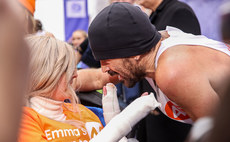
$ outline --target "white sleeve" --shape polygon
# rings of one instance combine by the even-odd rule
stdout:
[[[108,124],[113,117],[120,113],[120,109],[117,97],[117,90],[115,85],[111,83],[107,83],[105,87],[104,89],[103,87],[102,107],[103,105],[103,113],[106,124]],[[119,142],[128,142],[128,139],[125,137],[124,137],[120,139]]]
[[[119,141],[122,137],[126,136],[131,130],[134,125],[148,114],[150,111],[155,109],[155,108],[160,106],[160,103],[157,102],[152,92],[150,95],[144,96],[138,98],[125,108],[121,113],[117,115],[113,118],[111,120],[105,127],[97,136],[90,140],[90,142],[102,142],[100,141],[107,142],[115,142]]]
[[[103,113],[106,124],[108,124],[111,119],[115,116],[120,113],[119,102],[118,104],[117,94],[117,90],[114,84],[110,83],[108,83],[107,85],[106,83],[105,89],[106,89],[105,91],[103,87],[104,92],[103,90],[102,104],[103,108]]]

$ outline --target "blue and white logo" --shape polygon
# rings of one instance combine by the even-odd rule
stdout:
[[[84,0],[70,0],[72,1],[67,1],[66,6],[66,14],[67,18],[85,18],[87,16],[86,13],[86,1]]]

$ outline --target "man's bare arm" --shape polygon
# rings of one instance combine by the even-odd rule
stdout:
[[[170,59],[170,61],[160,61],[159,60],[160,64],[156,73],[156,81],[158,86],[161,90],[169,99],[173,101],[183,109],[190,117],[194,121],[201,117],[211,115],[216,107],[218,102],[219,102],[219,98],[217,94],[212,87],[205,73],[199,65],[195,63],[191,60],[180,60],[179,61]]]
[[[82,69],[78,71],[78,75],[77,79],[75,79],[73,83],[73,87],[75,90],[82,91],[90,91],[100,89],[102,89],[105,84],[110,82],[115,83],[115,84],[119,82],[117,76],[111,76],[107,73],[103,73],[100,68],[98,69]]]

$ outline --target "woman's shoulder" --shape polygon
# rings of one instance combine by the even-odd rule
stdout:
[[[23,109],[22,113],[23,111],[22,115],[25,116],[31,117],[35,117],[39,115],[35,110],[29,107],[23,107]]]
[[[42,129],[43,125],[44,125],[43,120],[45,117],[41,115],[33,109],[29,107],[23,107],[22,116],[21,122],[20,125],[21,128],[20,129],[21,133],[28,133],[28,130],[40,131]]]
[[[65,111],[69,110],[67,109],[71,110],[75,110],[76,112],[80,112],[80,114],[88,114],[95,115],[90,109],[85,106],[81,104],[76,104],[76,105],[69,103],[64,103],[65,108],[64,106],[63,109]]]
[[[64,103],[63,107],[64,105],[63,110],[66,110],[71,109],[69,110],[77,108],[78,109],[88,109],[88,108],[81,104],[76,104],[68,103]]]
[[[78,115],[79,113],[81,117],[82,118],[87,121],[96,121],[100,122],[100,120],[96,114],[91,110],[85,106],[81,104],[76,104],[76,106],[70,103],[66,103],[64,104],[67,108],[66,108],[64,107],[63,109],[66,116],[68,117],[69,116],[73,116],[71,115],[67,115],[70,114],[77,114],[69,110],[67,109],[68,107],[71,110],[71,109],[76,110],[76,111]],[[79,115],[75,116],[78,117],[78,116]]]
[[[22,122],[25,123],[37,123],[42,126],[43,126],[44,123],[49,121],[51,120],[47,117],[40,114],[32,108],[28,107],[23,107],[22,116]]]

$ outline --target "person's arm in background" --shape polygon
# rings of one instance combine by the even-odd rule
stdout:
[[[201,34],[200,25],[196,16],[193,12],[185,8],[180,8],[176,10],[170,18],[170,20],[168,24],[170,26],[172,26],[178,28],[187,33],[191,33],[196,35],[200,35]]]
[[[103,73],[101,70],[101,68],[97,69],[96,69],[90,68],[92,69],[82,69],[78,71],[78,76],[73,82],[73,87],[75,90],[82,91],[90,91],[100,89],[102,89],[105,84],[110,82],[115,84],[119,82],[118,77],[116,76],[111,76],[107,73]]]
[[[18,1],[10,0],[1,0],[0,3],[0,67],[0,117],[0,141],[8,142],[17,140],[17,136],[21,115],[21,111],[23,103],[24,94],[27,86],[27,82],[29,54],[28,49],[23,39],[24,35],[22,29],[23,31],[23,27],[21,24],[19,18],[23,15],[19,15],[17,10],[21,9],[19,8]]]

